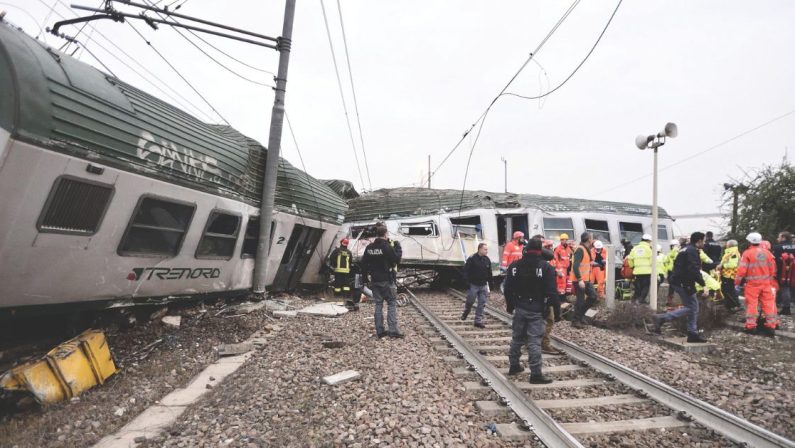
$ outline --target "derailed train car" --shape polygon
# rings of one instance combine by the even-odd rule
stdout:
[[[403,249],[403,258],[401,266],[422,269],[433,269],[444,276],[451,275],[464,264],[467,257],[475,252],[478,242],[489,243],[494,272],[498,270],[503,247],[515,230],[521,231],[528,237],[540,233],[557,244],[563,232],[576,241],[582,232],[587,231],[616,251],[616,264],[621,263],[623,250],[619,240],[626,238],[636,245],[644,233],[652,233],[651,207],[646,205],[522,194],[451,190],[415,188],[380,189],[349,200],[349,208],[340,234],[351,239],[351,250],[358,258],[373,236],[372,227],[376,222],[383,221],[389,229],[390,237],[400,242]],[[663,208],[659,208],[658,238],[667,253],[667,243],[672,235],[673,220]]]
[[[6,311],[39,305],[131,303],[135,301],[243,292],[251,288],[259,225],[259,204],[266,148],[229,127],[206,124],[179,109],[46,45],[0,22],[0,309]],[[267,283],[276,291],[294,289],[298,283],[321,283],[322,248],[330,247],[346,212],[346,203],[324,184],[282,160],[279,167]]]

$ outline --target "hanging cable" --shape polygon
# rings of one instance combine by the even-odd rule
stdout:
[[[604,35],[622,3],[623,0],[619,0],[614,10],[596,41],[580,63],[575,68],[566,79],[553,89],[537,96],[526,96],[514,93],[508,92],[503,93],[502,95],[517,97],[528,100],[533,100],[543,98],[553,93],[562,87],[572,78],[588,59],[593,52],[594,51]]]
[[[183,96],[167,83],[163,82],[160,78],[135,58],[130,55],[122,48],[98,30],[92,25],[88,26],[107,42],[111,44],[118,52],[136,64],[147,73],[149,77],[144,76],[138,71],[120,58],[116,52],[109,50],[98,41],[89,36],[88,40],[103,50],[142,79],[181,107],[185,110],[192,109],[194,113],[201,115],[209,122],[214,120],[205,112]],[[152,81],[157,80],[190,107],[185,106],[181,101],[176,99]],[[66,17],[55,10],[55,14],[62,19]],[[43,0],[37,0],[42,4],[47,6]],[[61,0],[57,1],[65,6]],[[73,13],[76,17],[79,15]]]
[[[98,63],[102,65],[102,66],[108,73],[117,78],[116,74],[101,61],[85,44],[79,44],[84,50],[85,51],[89,53]]]
[[[363,152],[365,168],[370,189],[372,192],[372,186],[369,169],[369,165],[364,143],[357,98],[354,85],[354,81],[351,66],[347,41],[344,25],[340,2],[340,0],[336,1],[339,14],[343,40],[346,58],[354,104],[360,139],[362,154]]]
[[[140,32],[130,21],[125,22],[134,30],[159,57],[192,89],[213,111],[226,125],[231,126],[229,123],[215,108],[173,65],[152,45],[150,41],[145,38]]]
[[[344,95],[344,91],[342,85],[337,62],[332,40],[326,12],[323,0],[320,0],[324,22],[331,52],[332,58],[337,80],[343,106],[345,118],[349,133],[351,143],[355,158],[357,169],[362,187],[364,189],[365,185],[360,166],[357,151],[355,146],[354,139]]]

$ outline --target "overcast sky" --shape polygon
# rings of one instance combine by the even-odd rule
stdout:
[[[466,188],[503,191],[503,155],[508,161],[508,189],[514,192],[651,203],[652,152],[635,149],[635,135],[654,133],[673,120],[681,134],[659,150],[661,168],[683,160],[795,109],[795,26],[795,1],[716,1],[625,0],[597,49],[568,83],[542,101],[502,97],[491,110],[473,154]],[[366,152],[373,189],[418,183],[426,173],[428,154],[436,167],[572,3],[560,1],[407,1],[341,0]],[[319,0],[298,0],[285,103],[309,173],[318,178],[344,178],[363,190],[353,155]],[[787,147],[795,153],[795,112],[778,121],[660,173],[660,204],[673,214],[717,213],[724,181],[755,168],[780,163]],[[272,90],[242,80],[215,64],[167,26],[155,32],[139,21],[135,25],[235,128],[266,144],[273,96]],[[589,1],[580,3],[537,55],[538,65],[530,63],[508,91],[535,96],[566,78],[591,48],[617,3],[610,1]],[[119,77],[168,101],[162,93],[123,64],[114,55],[149,78],[143,69],[111,46],[100,32],[209,116],[213,111],[125,24],[102,21],[84,30],[79,39]],[[274,36],[281,34],[283,1],[234,0],[188,0],[179,12]],[[70,18],[75,16],[60,0],[4,0],[0,4],[13,22],[35,35],[58,19],[50,10]],[[336,1],[326,0],[325,4],[364,181],[368,184],[361,150]],[[205,39],[248,64],[275,72],[279,58],[275,51],[210,36]],[[461,188],[473,133],[432,179],[435,188]],[[272,84],[271,76],[245,67],[201,43],[202,48],[243,76]],[[300,167],[295,145],[285,129],[281,155]],[[79,59],[101,67],[89,54],[80,51]],[[49,35],[46,42],[58,47],[64,42]],[[98,0],[72,0],[79,4],[97,6]],[[647,178],[621,185],[648,174]]]

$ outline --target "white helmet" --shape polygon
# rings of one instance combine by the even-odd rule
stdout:
[[[649,234],[643,234],[642,236],[642,240],[645,241],[650,241],[652,240],[652,236]]]
[[[594,243],[594,248],[598,250],[600,250],[603,248],[603,244],[600,240],[596,240]]]
[[[659,243],[657,246],[657,251],[660,252],[662,251],[662,247]]]
[[[678,240],[674,239],[672,239],[669,244],[671,245],[669,246],[679,246],[680,244]]]
[[[762,237],[760,233],[756,232],[751,232],[753,233],[748,234],[747,238],[746,238],[748,242],[754,245],[757,245],[761,243],[762,239]]]

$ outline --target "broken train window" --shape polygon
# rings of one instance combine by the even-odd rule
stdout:
[[[121,242],[118,251],[120,255],[129,256],[177,256],[192,219],[195,209],[195,205],[183,202],[171,201],[149,196],[142,196],[134,212],[133,217]]]
[[[209,217],[202,237],[197,247],[196,258],[215,258],[230,259],[233,255],[235,248],[241,220],[240,216],[220,211],[213,211]]]
[[[435,237],[439,235],[438,227],[435,222],[423,222],[419,223],[401,223],[400,226],[399,231],[402,235],[417,236]]]

